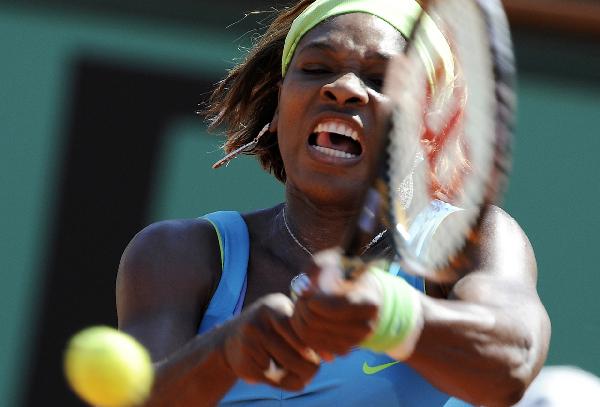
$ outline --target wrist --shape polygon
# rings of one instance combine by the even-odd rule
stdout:
[[[209,335],[213,333],[216,335],[210,339],[213,347],[213,353],[216,358],[217,359],[213,362],[222,367],[227,376],[231,376],[237,379],[239,374],[236,364],[236,360],[240,358],[240,344],[241,338],[239,333],[239,329],[241,322],[241,318],[238,316],[237,318],[233,318],[209,333]]]
[[[397,360],[405,360],[412,354],[420,336],[423,326],[423,312],[421,302],[421,294],[403,279],[388,273],[388,267],[379,263],[369,268],[369,276],[379,287],[381,298],[377,323],[373,333],[361,346],[376,352],[386,353]]]

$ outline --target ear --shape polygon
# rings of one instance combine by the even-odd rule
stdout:
[[[271,120],[269,128],[269,132],[272,133],[277,133],[278,123],[279,110],[279,106],[277,106],[272,119]]]
[[[278,88],[278,93],[277,106],[274,113],[270,123],[269,132],[272,133],[277,133],[278,124],[279,110],[279,105],[281,94],[281,87],[282,83],[280,80],[277,84]]]

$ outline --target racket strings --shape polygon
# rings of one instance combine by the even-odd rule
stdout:
[[[390,189],[403,191],[390,196],[390,216],[396,226],[394,236],[396,250],[407,259],[412,255],[423,267],[417,266],[413,273],[438,281],[453,278],[451,269],[465,268],[468,260],[464,255],[464,246],[478,242],[480,224],[487,206],[499,192],[499,186],[507,177],[510,148],[510,122],[514,112],[511,49],[505,17],[501,14],[489,12],[490,2],[501,12],[501,3],[497,0],[434,0],[428,2],[427,12],[445,38],[453,57],[440,60],[435,47],[425,28],[416,31],[412,40],[417,45],[406,53],[408,66],[396,80],[409,89],[389,85],[399,109],[389,140],[389,169]],[[433,200],[444,201],[459,210],[461,215],[447,218],[437,226],[428,245],[426,259],[411,250],[411,239],[418,234],[419,219]],[[417,151],[422,152],[424,158],[416,168],[411,167]],[[506,63],[509,69],[496,65]],[[425,52],[430,58],[423,58]]]
[[[431,195],[447,202],[453,202],[461,189],[464,181],[464,176],[470,171],[470,163],[468,151],[464,136],[463,122],[466,102],[466,90],[462,87],[455,87],[452,102],[447,103],[447,111],[444,120],[438,124],[440,131],[429,125],[427,119],[424,120],[424,129],[422,137],[422,143],[426,153],[429,170],[430,183],[429,188]],[[440,114],[439,110],[436,114]]]

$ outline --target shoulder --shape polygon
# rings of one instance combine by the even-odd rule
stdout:
[[[121,262],[121,269],[141,269],[148,270],[148,273],[167,267],[171,269],[175,268],[187,271],[191,268],[203,268],[214,259],[218,257],[219,251],[218,240],[213,227],[208,221],[201,219],[184,219],[163,221],[151,224],[135,235],[125,250]]]
[[[537,298],[537,266],[533,249],[525,233],[516,220],[501,208],[492,205],[485,208],[480,222],[477,239],[469,243],[465,249],[469,259],[467,267],[459,273],[463,276],[452,286],[448,287],[451,291],[450,295],[455,294],[464,298],[474,296],[478,298],[482,292],[488,293],[502,291],[524,294],[533,298]]]
[[[491,272],[508,279],[515,278],[534,285],[537,280],[537,267],[533,248],[525,232],[516,220],[501,208],[492,205],[486,208],[482,218],[480,234],[480,243],[477,248],[477,255],[479,259]]]
[[[471,268],[481,268],[482,264],[489,264],[502,258],[513,258],[527,261],[524,265],[531,266],[530,262],[535,260],[532,246],[527,236],[517,221],[503,209],[494,205],[488,205],[482,212],[476,230],[476,238],[467,244],[465,249],[470,259]],[[470,220],[474,214],[464,211],[457,211],[448,216],[453,217],[467,216]]]
[[[149,225],[133,237],[124,252],[121,260],[117,277],[117,309],[132,309],[132,303],[141,307],[150,303],[183,300],[198,301],[210,296],[220,277],[220,253],[218,239],[213,227],[208,221],[201,219],[185,219],[164,221]]]
[[[523,239],[528,239],[518,223],[513,217],[500,207],[494,205],[490,205],[483,211],[482,222],[482,233],[501,233],[505,234],[507,233]]]
[[[475,239],[471,240],[463,250],[467,260],[463,262],[463,267],[456,270],[457,274],[462,277],[454,284],[440,284],[428,283],[428,292],[438,297],[447,297],[449,293],[468,282],[493,282],[497,284],[515,284],[529,290],[534,290],[537,283],[537,266],[533,248],[527,236],[517,221],[505,211],[496,205],[490,205],[483,210]],[[456,217],[473,215],[463,211],[457,211],[448,216]]]

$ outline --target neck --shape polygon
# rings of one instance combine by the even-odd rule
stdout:
[[[338,246],[344,243],[345,237],[354,230],[357,216],[362,207],[343,205],[326,205],[309,201],[306,196],[291,190],[286,191],[285,217],[292,239],[297,239],[298,246],[302,246],[311,253]]]

